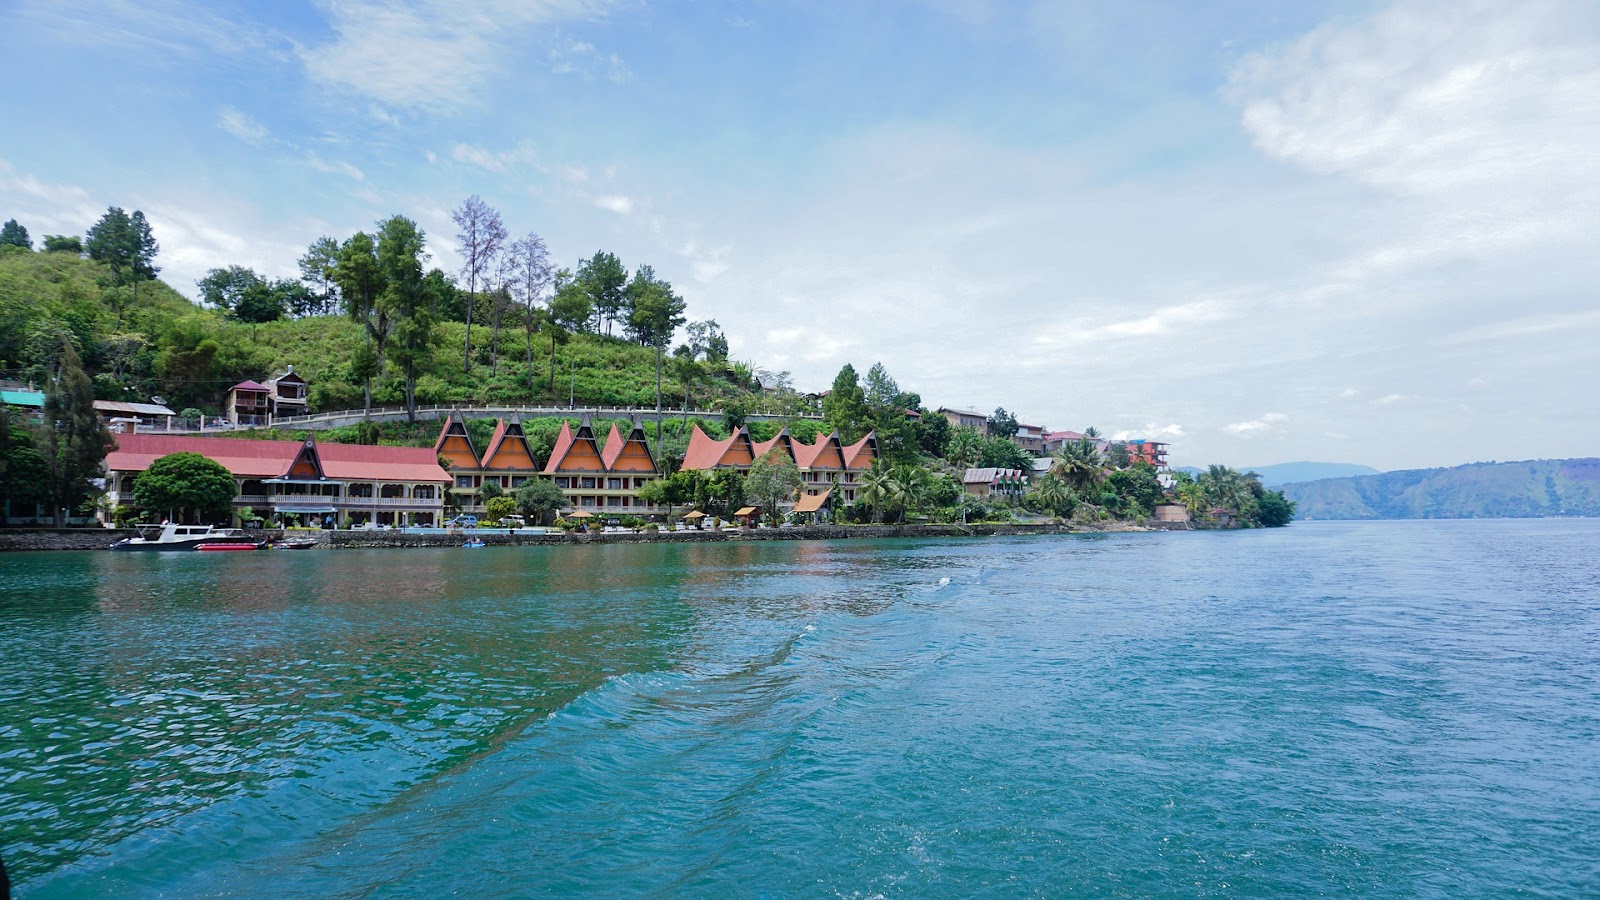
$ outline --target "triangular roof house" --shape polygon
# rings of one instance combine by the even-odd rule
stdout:
[[[589,417],[585,415],[576,432],[564,421],[544,470],[547,475],[562,472],[602,472],[606,469]]]
[[[607,471],[618,471],[648,473],[656,473],[658,469],[649,448],[643,425],[637,420],[633,420],[628,437],[623,438],[617,426],[613,424],[602,452],[602,461]]]
[[[863,470],[869,468],[880,455],[875,432],[868,432],[865,436],[855,443],[842,448],[845,467],[850,470]]]
[[[728,438],[720,440],[712,438],[694,423],[683,465],[679,468],[686,470],[709,470],[719,467],[747,468],[756,457],[755,448],[746,428],[741,426]]]
[[[519,422],[511,422],[501,419],[481,459],[481,468],[485,470],[511,470],[530,471],[538,469],[534,454],[528,442],[524,430]]]
[[[480,469],[480,459],[473,445],[464,420],[459,411],[453,411],[446,420],[434,447],[435,454],[445,459],[453,469]]]

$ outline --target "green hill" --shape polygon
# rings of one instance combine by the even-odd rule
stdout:
[[[197,408],[208,414],[220,413],[228,387],[245,379],[261,379],[290,364],[311,383],[311,411],[360,408],[364,401],[363,384],[352,372],[365,339],[361,325],[342,315],[318,315],[251,324],[195,303],[158,280],[118,285],[105,265],[70,253],[47,253],[0,247],[0,374],[41,385],[53,367],[64,336],[71,336],[94,382],[97,399],[142,400],[160,396],[174,409]],[[566,404],[570,398],[586,406],[654,406],[657,361],[653,350],[630,341],[581,331],[568,333],[553,355],[547,333],[534,333],[531,369],[526,334],[519,322],[506,322],[495,346],[490,326],[472,325],[473,365],[465,369],[461,353],[467,325],[450,319],[437,323],[431,356],[423,363],[417,385],[417,403]],[[665,407],[675,408],[683,402],[687,377],[693,407],[792,414],[804,403],[792,392],[762,392],[748,363],[704,360],[668,360],[663,385]],[[373,406],[403,406],[404,392],[399,367],[391,366],[373,382]]]
[[[1502,517],[1600,516],[1600,458],[1580,459],[1477,463],[1452,468],[1407,470],[1286,485],[1283,492],[1297,504],[1297,519],[1497,518]]]

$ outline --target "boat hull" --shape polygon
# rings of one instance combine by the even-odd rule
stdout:
[[[213,538],[197,537],[191,540],[173,541],[148,541],[138,538],[129,538],[111,545],[110,549],[114,551],[194,551],[203,544],[221,545],[225,544],[230,545],[237,544],[246,549],[252,549],[257,545],[252,541],[230,541]]]

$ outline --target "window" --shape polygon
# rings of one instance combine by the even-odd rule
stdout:
[[[367,483],[356,483],[348,485],[347,496],[351,498],[371,498],[373,489],[371,484]]]
[[[607,490],[620,490],[624,489],[624,479],[620,478],[611,478],[607,480]]]
[[[570,483],[571,479],[567,477],[557,477],[555,480],[557,487],[565,489],[572,486]]]
[[[642,488],[650,479],[642,477],[633,479],[633,485],[635,489]]]
[[[511,488],[519,488],[525,485],[528,480],[527,476],[515,476],[511,478]]]
[[[606,505],[609,507],[620,507],[620,498],[616,497],[608,497]]]
[[[431,500],[435,498],[434,485],[422,484],[424,485],[416,485],[413,489],[412,495],[413,499],[426,500]]]
[[[471,488],[472,477],[467,475],[457,475],[455,481],[455,486],[459,488]]]
[[[380,490],[380,497],[388,499],[401,499],[405,498],[407,493],[406,486],[402,484],[383,484]]]
[[[596,498],[591,496],[585,496],[581,498],[583,507],[592,507],[596,506]]]
[[[582,477],[580,487],[583,489],[596,489],[596,479],[593,477]]]

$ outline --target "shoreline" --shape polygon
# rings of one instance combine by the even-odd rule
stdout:
[[[1196,530],[1191,526],[1172,526],[1156,523],[1110,522],[1096,525],[991,523],[966,525],[835,525],[782,528],[579,533],[554,531],[543,533],[511,533],[485,528],[461,532],[420,534],[395,531],[350,531],[298,530],[291,532],[263,531],[262,539],[274,539],[289,535],[316,538],[320,549],[422,548],[459,547],[471,536],[490,546],[510,546],[606,543],[671,543],[789,540],[842,540],[888,538],[942,537],[980,537],[1055,534],[1139,533]],[[66,528],[62,529],[0,529],[0,552],[103,550],[119,539],[137,534],[131,529]]]

